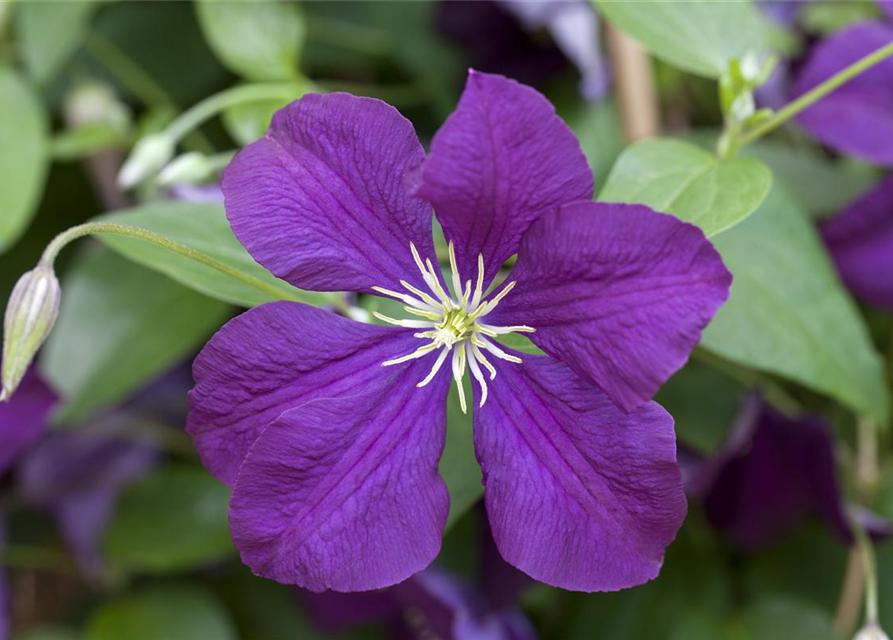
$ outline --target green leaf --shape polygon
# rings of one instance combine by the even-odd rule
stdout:
[[[236,554],[230,536],[227,516],[230,489],[198,467],[174,466],[165,468],[129,486],[119,500],[105,539],[105,547],[108,558],[112,563],[125,570],[158,573],[192,570]]]
[[[604,101],[594,104],[577,101],[573,109],[561,115],[577,137],[594,175],[596,186],[604,183],[611,169],[624,147],[624,142],[620,120],[615,105],[609,101]]]
[[[447,436],[444,452],[439,465],[439,471],[447,485],[450,495],[450,510],[446,527],[446,531],[450,530],[453,526],[483,495],[482,474],[474,453],[473,436],[473,412],[477,408],[473,398],[470,380],[465,376],[465,394],[469,413],[462,413],[455,384],[451,385],[447,403]]]
[[[87,640],[236,640],[237,634],[228,612],[211,592],[201,587],[184,583],[169,584],[154,584],[135,593],[103,602],[89,618],[85,635]]]
[[[603,201],[645,204],[658,211],[674,214],[681,219],[699,226],[708,237],[734,226],[754,212],[769,192],[772,182],[772,173],[756,159],[739,157],[724,160],[687,142],[667,139],[650,139],[633,144],[625,150],[616,163],[598,199]]]
[[[279,299],[292,299],[314,305],[330,304],[340,296],[336,293],[302,291],[277,278],[257,264],[235,237],[230,227],[222,204],[169,201],[159,201],[147,205],[102,216],[97,221],[133,225],[153,232],[206,254],[248,275],[258,278],[281,292]],[[102,235],[101,239],[120,254],[143,265],[161,272],[183,284],[209,296],[241,306],[252,307],[278,298],[184,256],[177,255],[146,241],[129,237]]]
[[[734,277],[729,300],[703,333],[702,346],[726,358],[747,366],[783,376],[832,397],[859,414],[868,414],[885,425],[888,418],[888,399],[881,359],[872,344],[862,316],[842,286],[817,235],[799,204],[780,186],[776,186],[759,211],[733,230],[715,237],[714,243]]]
[[[741,58],[748,52],[760,53],[764,49],[766,37],[764,24],[754,5],[747,0],[705,0],[694,2],[675,0],[594,0],[598,9],[612,24],[638,41],[651,53],[677,67],[695,74],[716,78],[727,71],[732,60]]]
[[[206,39],[222,63],[239,75],[256,80],[280,80],[295,78],[299,55],[303,46],[306,28],[303,15],[295,2],[229,2],[218,0],[202,0],[196,4],[197,16]]]
[[[53,385],[66,398],[59,417],[68,420],[83,419],[99,408],[113,404],[123,399],[191,353],[223,322],[229,311],[227,305],[200,295],[162,276],[132,263],[106,250],[81,256],[68,272],[62,283],[63,293],[59,318],[43,352],[41,369]]]
[[[265,134],[276,111],[282,108],[291,102],[298,99],[308,92],[316,90],[315,86],[308,80],[301,77],[294,85],[294,94],[288,98],[261,101],[245,102],[233,106],[222,112],[222,121],[231,137],[242,146],[249,144],[257,140]]]
[[[831,159],[818,148],[802,145],[798,147],[773,140],[761,140],[740,151],[743,155],[756,158],[768,166],[775,177],[789,188],[810,214],[820,218],[835,214],[878,182],[880,174],[874,167],[850,158]]]
[[[19,39],[19,49],[29,72],[39,83],[44,84],[53,79],[69,60],[84,39],[91,14],[96,7],[96,3],[90,0],[77,0],[64,2],[19,2],[16,10],[17,32]]]
[[[39,201],[48,166],[48,153],[49,149],[46,116],[42,105],[23,81],[13,70],[0,66],[0,254],[8,249],[22,234],[29,223]]]
[[[842,637],[835,632],[831,618],[825,611],[817,606],[787,598],[765,598],[745,610],[741,624],[744,630],[743,637],[748,639],[761,640],[800,638],[808,638],[812,640],[842,640]]]
[[[708,455],[717,452],[724,443],[741,409],[743,388],[727,376],[696,362],[689,362],[685,367],[666,382],[655,398],[674,418],[677,438],[699,452]]]

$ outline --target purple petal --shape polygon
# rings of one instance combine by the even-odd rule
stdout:
[[[14,395],[6,402],[0,402],[0,474],[5,473],[17,460],[22,453],[43,433],[51,410],[57,400],[56,394],[32,371],[26,374]]]
[[[888,59],[857,76],[801,113],[798,121],[821,141],[838,150],[881,164],[893,164],[893,59]],[[842,30],[816,46],[795,85],[795,95],[801,95],[858,59],[893,41],[893,29],[880,23],[862,21]]]
[[[8,640],[10,629],[10,615],[11,597],[6,583],[4,571],[2,566],[0,566],[0,640]],[[0,551],[1,553],[6,542],[5,527],[2,517],[2,513],[0,513]]]
[[[443,372],[424,388],[415,387],[431,367],[430,357],[382,370],[362,384],[353,384],[353,394],[336,399],[326,398],[305,404],[281,415],[257,439],[243,463],[231,499],[230,520],[234,544],[240,551],[243,562],[260,576],[314,590],[361,591],[395,584],[426,567],[437,556],[449,508],[448,492],[436,469],[445,439],[446,396],[451,378]]]
[[[684,364],[704,328],[727,298],[731,277],[714,248],[698,228],[640,205],[596,203],[575,203],[539,220],[524,237],[516,265],[509,279],[518,285],[485,320],[494,326],[526,325],[537,329],[529,338],[544,351],[569,365],[576,373],[605,391],[623,410],[630,410],[649,400],[664,381]]]
[[[255,308],[230,321],[207,344],[194,363],[193,370],[196,386],[190,393],[190,412],[186,430],[192,435],[204,465],[217,478],[230,485],[234,483],[241,464],[258,435],[284,412],[319,397],[336,397],[355,393],[370,381],[389,375],[381,366],[382,362],[414,351],[421,343],[412,337],[413,331],[358,323],[322,310],[295,303],[277,302]]]
[[[58,430],[46,435],[25,457],[17,469],[17,480],[23,499],[32,506],[49,509],[56,517],[65,540],[74,553],[83,572],[90,578],[99,578],[103,568],[100,545],[118,491],[129,481],[142,475],[154,466],[158,457],[158,451],[149,444],[123,438],[132,425],[124,414],[112,414],[88,427],[68,431]]]
[[[886,15],[888,19],[893,19],[893,0],[876,0],[876,3]]]
[[[822,225],[822,234],[844,282],[855,295],[868,302],[886,308],[893,308],[893,217],[893,176],[881,183],[849,206],[840,214]]]
[[[527,355],[521,365],[497,361],[498,374],[491,387],[489,401],[475,413],[475,448],[483,469],[486,507],[497,546],[505,559],[535,579],[556,587],[585,591],[610,591],[638,585],[656,577],[662,564],[665,548],[674,538],[687,509],[676,459],[672,418],[656,403],[649,403],[627,415],[618,410],[607,396],[576,376],[563,364],[548,357]]]
[[[259,263],[298,288],[327,291],[369,291],[374,286],[400,289],[400,278],[423,284],[408,247],[413,241],[423,256],[434,256],[430,205],[406,193],[405,174],[422,162],[424,154],[411,124],[392,107],[374,99],[335,93],[323,95],[309,94],[276,113],[266,136],[239,152],[224,173],[223,186],[227,215],[237,237]]]
[[[757,398],[757,413],[745,407],[745,415],[716,459],[710,462],[709,482],[698,483],[702,491],[707,490],[704,500],[707,516],[715,526],[726,531],[735,544],[746,549],[753,549],[776,541],[810,514],[819,513],[844,540],[851,538],[843,497],[839,487],[834,456],[834,442],[822,420],[809,417],[793,420],[759,405]]]
[[[485,284],[489,283],[508,257],[517,252],[522,235],[539,217],[568,202],[592,199],[593,175],[574,135],[558,116],[546,98],[531,88],[500,76],[481,73],[472,70],[457,108],[433,139],[431,152],[423,167],[418,194],[432,202],[447,239],[455,243],[459,271],[464,279],[475,279],[479,254],[483,255],[486,271]]]

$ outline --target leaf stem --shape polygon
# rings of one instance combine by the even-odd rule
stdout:
[[[200,263],[251,286],[275,299],[284,299],[299,302],[297,297],[283,297],[283,291],[258,278],[244,273],[204,253],[153,232],[135,226],[113,223],[89,222],[71,228],[58,235],[44,250],[40,263],[45,266],[51,268],[59,252],[72,241],[85,236],[103,234],[133,237],[156,245],[162,248]]]
[[[205,99],[195,105],[182,114],[167,127],[166,133],[175,143],[188,133],[218,113],[228,108],[242,103],[276,99],[288,100],[294,98],[299,91],[294,83],[266,83],[239,86],[224,90]]]
[[[868,69],[893,55],[893,43],[889,43],[851,64],[801,96],[784,107],[768,119],[746,132],[737,139],[734,150],[739,149],[757,140],[780,126],[825,96]]]

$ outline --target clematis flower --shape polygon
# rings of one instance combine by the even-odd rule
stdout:
[[[357,591],[399,583],[427,566],[437,555],[449,508],[448,491],[437,470],[446,430],[446,397],[451,380],[473,379],[476,454],[483,470],[486,510],[499,552],[508,562],[539,581],[571,590],[617,590],[654,578],[686,512],[671,417],[649,398],[685,361],[704,327],[727,296],[731,277],[700,229],[643,206],[591,202],[594,180],[578,142],[542,94],[503,77],[471,71],[458,107],[437,134],[427,160],[410,123],[381,101],[344,94],[308,95],[277,113],[266,136],[238,153],[224,174],[225,206],[233,231],[258,262],[297,287],[313,290],[341,290],[380,295],[401,301],[410,319],[380,318],[396,326],[366,325],[295,302],[260,305],[231,321],[212,338],[195,362],[189,428],[206,467],[233,488],[229,518],[234,542],[255,574],[315,590]],[[449,244],[452,275],[445,279],[436,266],[432,232],[432,203]],[[524,355],[497,343],[510,332],[525,332],[547,355]],[[508,278],[494,286],[503,264],[518,254]]]
[[[848,82],[802,112],[798,118],[799,122],[822,142],[839,151],[882,165],[893,165],[893,59],[888,58]],[[893,41],[893,28],[887,24],[874,21],[861,21],[842,30],[815,46],[794,85],[794,95],[801,95],[864,56]]]
[[[747,398],[727,442],[713,458],[686,463],[686,487],[690,494],[703,498],[706,515],[713,525],[726,533],[735,545],[744,550],[755,550],[778,540],[809,516],[819,515],[839,538],[849,543],[853,540],[848,513],[852,508],[842,490],[837,473],[833,437],[822,419],[808,415],[797,418],[789,418],[764,405],[757,394]],[[865,509],[854,514],[873,537],[885,537],[893,533],[889,522]]]
[[[319,594],[299,589],[297,595],[315,626],[325,633],[338,637],[345,631],[373,623],[386,623],[390,630],[389,637],[405,639],[454,638],[461,640],[534,640],[537,636],[531,623],[517,605],[522,592],[532,584],[529,578],[504,562],[496,550],[486,522],[484,520],[478,579],[471,582],[433,565],[400,584],[387,589],[360,593],[344,593],[328,592]]]
[[[821,231],[825,242],[847,287],[860,299],[886,309],[893,309],[893,280],[890,276],[893,271],[893,177],[889,177],[883,181],[848,206],[839,214],[822,224]]]

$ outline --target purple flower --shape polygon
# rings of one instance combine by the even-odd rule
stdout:
[[[147,443],[125,439],[126,432],[132,427],[126,413],[114,412],[84,427],[61,429],[48,434],[26,454],[17,469],[18,488],[25,502],[30,506],[48,510],[55,518],[62,534],[77,560],[84,575],[91,579],[99,579],[105,566],[99,547],[114,506],[122,487],[128,482],[144,474],[153,467],[157,459],[157,450]]]
[[[857,200],[849,205],[840,214],[822,224],[821,231],[827,246],[847,287],[859,298],[869,303],[888,309],[893,309],[893,279],[890,275],[893,271],[893,177],[889,177]]]
[[[854,155],[869,161],[886,165],[893,164],[893,59],[887,59],[851,80],[801,113],[798,121],[822,142],[841,152]],[[815,47],[795,84],[794,95],[801,95],[860,58],[893,41],[893,27],[877,22],[866,21],[854,24],[832,36]]]
[[[34,371],[30,370],[24,377],[16,393],[6,402],[0,402],[0,475],[4,474],[14,465],[25,450],[38,439],[45,429],[49,415],[57,400],[55,393],[40,379]]]
[[[314,624],[325,632],[335,635],[349,629],[375,622],[388,624],[393,638],[420,639],[436,637],[464,640],[534,640],[536,634],[530,622],[516,605],[521,592],[532,583],[528,578],[504,562],[496,550],[485,521],[485,533],[481,556],[480,584],[475,585],[439,568],[430,567],[402,583],[384,590],[360,593],[343,593],[329,592],[318,594],[299,589],[298,594]]]
[[[427,160],[410,123],[384,102],[342,94],[308,95],[277,113],[267,135],[238,154],[225,172],[223,184],[227,213],[235,234],[260,264],[303,289],[356,291],[399,299],[413,320],[381,318],[397,327],[365,325],[297,303],[271,303],[248,311],[219,330],[196,360],[188,428],[209,471],[234,487],[230,512],[232,535],[244,562],[260,575],[315,590],[366,590],[398,583],[426,567],[437,555],[449,507],[448,490],[437,472],[446,429],[445,401],[451,377],[459,384],[469,368],[475,395],[475,446],[486,484],[485,503],[498,550],[507,561],[541,582],[576,590],[615,590],[653,579],[687,509],[675,456],[672,418],[649,398],[683,364],[705,325],[728,295],[730,275],[700,229],[642,206],[592,203],[593,176],[574,136],[540,93],[503,77],[471,72],[459,106],[435,137]],[[431,204],[450,244],[452,295],[434,260]],[[499,335],[522,331],[549,356],[524,356],[496,343]],[[519,256],[508,278],[487,294],[507,258]]]
[[[764,406],[758,396],[751,396],[746,402],[728,441],[714,458],[691,465],[685,479],[689,493],[703,497],[707,517],[713,525],[726,532],[733,543],[742,549],[753,550],[778,540],[810,515],[820,515],[843,540],[850,542],[852,538],[847,512],[850,507],[841,490],[837,475],[833,439],[822,419],[811,416],[791,419]],[[857,514],[861,522],[872,535],[890,535],[890,524],[865,510]]]

